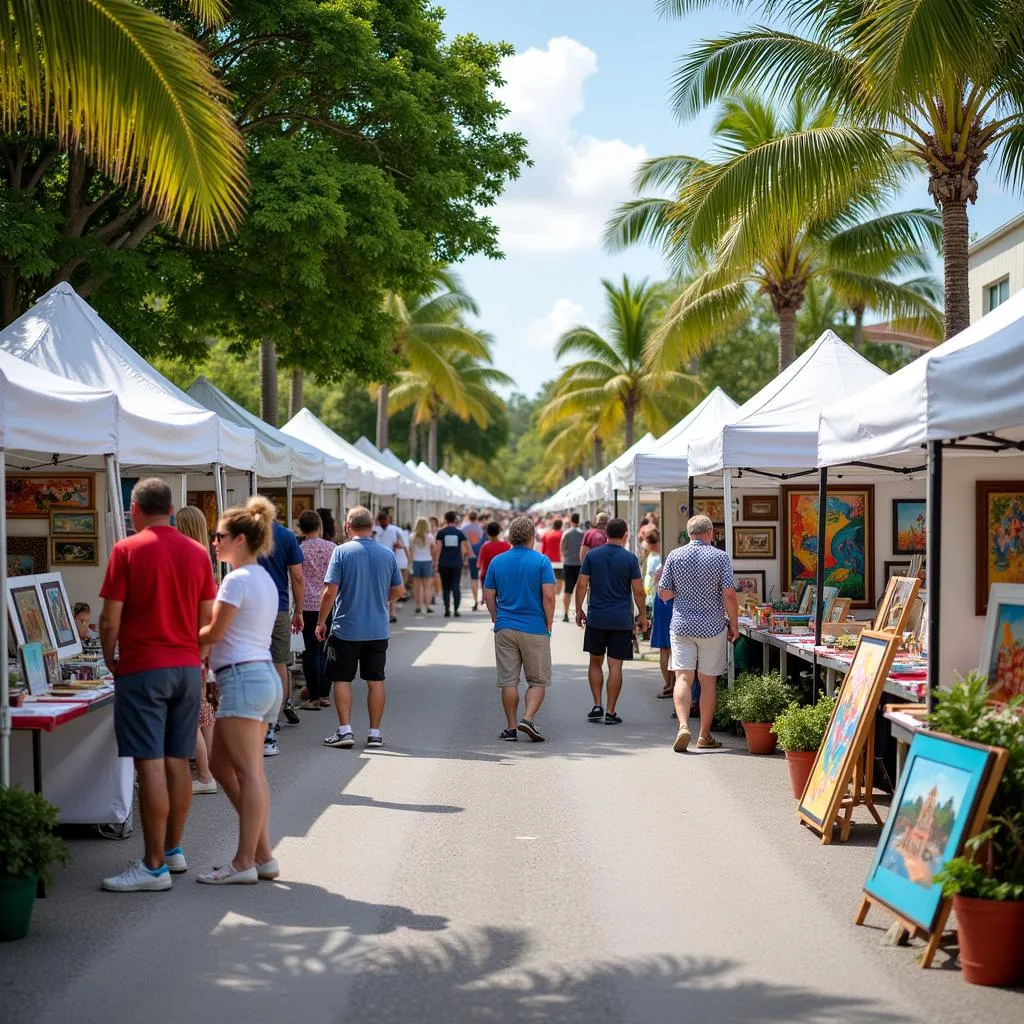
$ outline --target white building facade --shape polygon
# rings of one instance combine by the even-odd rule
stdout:
[[[1021,214],[975,242],[968,249],[969,265],[970,319],[972,324],[1024,287],[1024,214]]]

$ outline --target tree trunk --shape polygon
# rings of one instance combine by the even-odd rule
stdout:
[[[777,313],[779,324],[779,357],[778,368],[780,373],[790,365],[795,360],[796,330],[796,309],[791,306],[783,306]]]
[[[409,459],[418,463],[419,435],[419,430],[414,418],[410,422],[409,441]]]
[[[968,220],[966,199],[952,199],[941,202],[943,237],[944,285],[944,336],[946,341],[970,325],[970,314],[968,272]]]
[[[378,393],[377,404],[376,437],[376,447],[381,451],[389,445],[389,412],[388,408],[389,398],[389,387],[386,383],[381,385]]]
[[[297,367],[292,369],[289,399],[289,418],[294,417],[304,406],[304,371]]]
[[[625,447],[627,450],[632,447],[634,442],[635,420],[635,409],[632,403],[627,402],[625,406]]]
[[[599,436],[595,436],[593,440],[593,472],[595,473],[603,468],[603,459],[602,442]]]
[[[430,420],[429,428],[428,451],[428,466],[435,471],[438,469],[438,439],[439,415],[435,413]]]
[[[853,310],[854,316],[854,325],[853,346],[858,352],[862,351],[863,341],[863,328],[864,308],[861,306],[855,306]]]
[[[264,338],[261,343],[260,352],[260,382],[261,386],[260,415],[263,420],[273,426],[277,427],[279,419],[276,344],[272,339]]]

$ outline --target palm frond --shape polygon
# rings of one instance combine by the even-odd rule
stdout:
[[[668,251],[678,243],[681,237],[674,216],[677,202],[673,199],[653,197],[642,197],[620,204],[614,211],[605,228],[602,241],[607,251],[616,252],[635,244],[651,244]]]
[[[940,340],[942,336],[943,318],[941,310],[916,288],[881,278],[856,272],[850,269],[830,268],[826,277],[829,287],[840,297],[852,305],[854,300],[888,319],[912,319],[918,322],[928,335]]]
[[[564,332],[557,341],[555,348],[556,359],[562,359],[577,353],[588,356],[595,361],[603,362],[610,366],[616,366],[619,362],[619,357],[610,343],[592,329],[584,325],[577,325]]]
[[[942,245],[942,215],[934,209],[912,209],[887,213],[856,224],[830,235],[824,243],[825,251],[830,262],[839,265],[869,260],[881,253],[923,253],[925,257],[937,255]]]

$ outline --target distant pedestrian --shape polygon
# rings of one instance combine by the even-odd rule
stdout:
[[[580,556],[582,562],[589,552],[607,543],[608,537],[606,530],[610,517],[607,512],[599,512],[595,518],[594,525],[585,532],[582,540]]]
[[[464,568],[468,565],[471,551],[467,538],[463,531],[456,526],[457,516],[454,511],[447,511],[445,515],[445,526],[437,532],[435,540],[435,553],[441,579],[445,618],[450,617],[453,611],[456,618],[460,617],[461,591],[461,579]]]
[[[210,623],[198,632],[202,645],[212,645],[210,657],[218,688],[217,729],[211,759],[212,772],[239,815],[239,835],[235,856],[226,864],[196,878],[206,884],[255,884],[259,879],[277,878],[280,871],[269,842],[270,796],[264,769],[262,744],[265,726],[276,720],[280,703],[280,682],[270,657],[271,636],[278,614],[278,587],[258,558],[269,554],[274,535],[275,507],[264,497],[251,497],[245,506],[228,509],[219,521],[214,540],[218,560],[232,567],[220,585]]]
[[[541,551],[552,563],[556,579],[556,598],[560,594],[564,579],[561,548],[563,520],[555,517],[550,528],[546,531],[541,539]]]
[[[403,591],[402,581],[394,553],[372,539],[373,516],[368,509],[358,506],[349,510],[345,526],[349,540],[335,549],[329,562],[322,595],[316,632],[317,639],[326,643],[325,675],[334,683],[334,697],[339,723],[338,729],[324,740],[324,745],[346,749],[354,745],[351,723],[352,694],[351,685],[357,672],[366,683],[369,720],[368,748],[382,748],[384,743],[380,728],[385,705],[386,657],[390,635],[389,606]]]
[[[372,532],[373,538],[379,543],[392,552],[401,572],[400,554],[405,548],[405,543],[400,530],[391,520],[389,509],[384,509],[377,516],[377,523]],[[394,624],[398,621],[395,613],[397,597],[390,602],[389,611],[389,622]],[[404,596],[404,589],[405,581],[403,576],[403,594],[398,596]]]
[[[626,549],[628,530],[625,520],[616,517],[607,523],[607,542],[590,551],[584,559],[575,593],[576,621],[579,626],[585,626],[584,649],[589,655],[588,676],[594,703],[587,717],[591,723],[621,724],[616,708],[622,685],[622,661],[632,659],[636,625],[634,606],[638,609],[641,633],[647,629],[646,603],[639,563],[635,555]],[[603,705],[604,679],[604,660],[608,657],[607,704]],[[589,600],[586,613],[583,606],[589,590]]]
[[[509,741],[517,740],[517,729],[537,743],[545,740],[535,721],[551,679],[551,658],[550,639],[556,602],[554,573],[549,558],[533,550],[536,528],[527,516],[519,516],[509,525],[508,535],[511,549],[496,556],[489,564],[484,585],[484,599],[494,624],[494,642],[498,684],[506,719],[506,728],[499,738]],[[524,673],[527,682],[524,715],[517,724],[520,678]]]
[[[645,595],[647,602],[648,614],[651,620],[651,649],[659,651],[659,661],[664,685],[657,696],[662,699],[672,699],[674,685],[674,674],[670,668],[671,642],[669,626],[672,612],[672,602],[666,602],[657,591],[662,572],[662,562],[660,534],[657,528],[649,525],[644,537],[644,545],[647,555],[643,566]]]
[[[478,555],[485,538],[484,530],[479,521],[479,514],[474,510],[469,510],[465,520],[461,525],[461,529],[467,540],[470,548],[468,563],[471,591],[473,600],[472,611],[477,611],[480,605]]]
[[[100,638],[105,661],[114,675],[114,726],[119,756],[133,758],[138,780],[145,851],[142,858],[119,875],[102,880],[105,891],[165,890],[172,886],[170,874],[188,870],[181,843],[192,794],[192,777],[189,762],[195,751],[202,681],[198,631],[209,623],[216,591],[209,551],[171,526],[172,500],[170,488],[157,477],[138,482],[132,491],[130,511],[136,534],[113,545],[101,590]]]
[[[490,562],[498,555],[511,549],[511,545],[508,541],[500,539],[501,531],[501,526],[497,521],[492,521],[487,524],[486,531],[487,538],[481,547],[478,560],[481,577],[485,580]]]
[[[728,554],[714,546],[714,526],[706,515],[695,515],[688,520],[686,529],[691,541],[669,553],[663,564],[659,587],[660,597],[673,602],[671,624],[672,668],[675,673],[674,702],[679,725],[673,748],[678,752],[685,751],[691,738],[688,722],[692,700],[692,688],[695,673],[700,683],[700,731],[697,748],[717,748],[722,744],[710,734],[717,701],[717,680],[727,669],[728,645],[738,637],[738,606],[733,569]]]
[[[433,614],[433,610],[430,606],[432,599],[433,577],[436,571],[434,556],[435,537],[430,531],[430,522],[424,517],[420,517],[416,522],[409,544],[411,553],[413,596],[415,607],[415,614]]]
[[[322,536],[323,525],[319,513],[307,509],[299,517],[298,523],[301,534],[303,589],[302,615],[304,648],[301,658],[307,698],[300,706],[300,710],[319,710],[329,706],[330,683],[324,675],[324,646],[316,637],[320,601],[328,564],[336,545]]]
[[[561,558],[563,565],[563,622],[568,622],[570,602],[578,581],[580,567],[582,562],[581,551],[584,532],[580,528],[580,514],[572,513],[570,517],[570,528],[564,531],[561,540]]]

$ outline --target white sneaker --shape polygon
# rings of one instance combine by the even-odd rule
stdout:
[[[280,873],[280,868],[276,858],[272,858],[261,864],[256,864],[257,877],[262,880],[273,880],[279,877]]]
[[[265,740],[263,747],[263,756],[265,757],[276,756],[279,752],[279,746],[276,740],[268,736]]]
[[[253,866],[241,871],[235,869],[230,863],[208,873],[199,875],[196,880],[201,883],[218,885],[231,884],[255,884],[259,881],[257,868]]]
[[[142,861],[138,860],[119,875],[106,878],[101,882],[103,890],[115,892],[154,891],[170,890],[172,886],[172,879],[168,869],[163,867],[155,873],[151,872]]]
[[[183,851],[180,847],[169,851],[165,851],[165,863],[171,874],[180,874],[187,871],[187,863]]]
[[[203,782],[198,779],[193,779],[192,784],[192,791],[193,795],[204,794],[215,794],[219,791],[216,781],[211,778],[209,782]]]
[[[354,743],[354,735],[350,728],[344,733],[340,727],[335,732],[323,739],[323,744],[327,746],[345,749],[349,749],[353,747]]]

